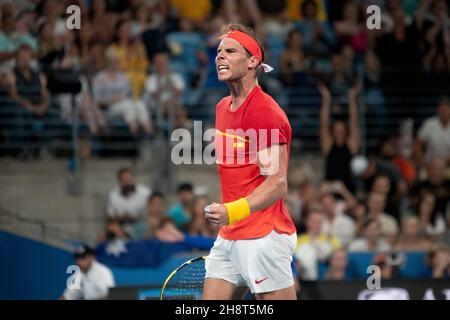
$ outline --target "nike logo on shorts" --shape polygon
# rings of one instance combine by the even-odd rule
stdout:
[[[269,278],[267,277],[260,280],[256,280],[255,278],[255,284],[259,284]]]

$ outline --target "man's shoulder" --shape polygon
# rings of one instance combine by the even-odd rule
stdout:
[[[421,127],[422,128],[434,128],[438,126],[439,124],[439,120],[437,116],[432,116],[430,117],[425,119]]]
[[[101,275],[102,276],[112,276],[112,273],[110,269],[105,265],[100,262],[96,261],[94,261],[92,267],[92,274],[96,276],[96,277]]]

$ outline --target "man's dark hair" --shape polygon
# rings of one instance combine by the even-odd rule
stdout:
[[[189,192],[193,192],[193,188],[192,184],[188,183],[183,183],[179,185],[177,189],[177,193],[185,192],[185,191]]]
[[[119,180],[124,173],[128,173],[133,174],[133,172],[131,168],[127,167],[122,167],[118,169],[117,173],[117,177]]]
[[[149,195],[147,202],[151,202],[152,200],[156,198],[161,198],[159,199],[165,200],[165,197],[163,193],[158,191],[157,191],[153,192],[153,193]]]

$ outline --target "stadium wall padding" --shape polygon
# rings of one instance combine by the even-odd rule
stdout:
[[[16,300],[17,299],[57,299],[65,287],[67,278],[71,275],[66,273],[67,267],[75,262],[69,252],[32,240],[5,232],[0,232],[0,299]]]
[[[57,299],[61,294],[66,286],[66,282],[70,274],[66,273],[67,267],[75,263],[71,253],[67,251],[36,241],[9,233],[0,231],[0,300],[33,299],[45,300]],[[119,286],[144,284],[149,285],[160,285],[174,268],[192,257],[192,254],[173,257],[157,269],[137,269],[111,268],[117,285]]]

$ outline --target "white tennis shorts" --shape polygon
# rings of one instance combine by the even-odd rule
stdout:
[[[297,237],[295,233],[291,235],[277,233],[276,231],[272,231],[271,233],[261,238],[244,240],[226,240],[219,236],[216,240],[205,262],[206,273],[205,278],[212,278],[221,279],[239,286],[245,286],[249,287],[252,293],[260,293],[269,292],[286,288],[294,284],[291,266],[292,258],[296,247]]]

